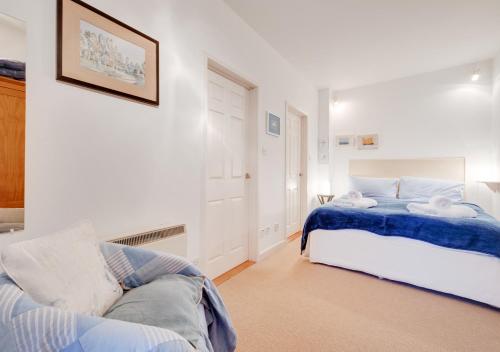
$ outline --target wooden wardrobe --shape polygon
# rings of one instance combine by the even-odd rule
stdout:
[[[25,179],[24,175],[25,155],[25,83],[0,76],[0,208],[24,208],[24,185]]]

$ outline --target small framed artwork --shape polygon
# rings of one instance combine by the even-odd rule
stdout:
[[[357,137],[357,141],[358,149],[362,150],[367,149],[378,149],[379,145],[379,139],[378,134],[368,134],[366,135],[360,135]]]
[[[355,138],[354,135],[339,135],[337,136],[336,137],[336,146],[339,148],[351,148],[353,147],[355,142]]]
[[[159,42],[93,7],[79,0],[58,0],[57,15],[57,79],[59,80],[154,105],[159,105]]]
[[[280,136],[280,117],[277,116],[270,112],[267,112],[266,123],[266,130],[267,134],[278,137]]]

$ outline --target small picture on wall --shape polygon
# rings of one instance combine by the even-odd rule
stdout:
[[[277,116],[270,112],[267,112],[266,123],[266,130],[267,134],[278,137],[280,136],[280,117]]]
[[[339,148],[352,148],[354,145],[355,140],[354,135],[340,135],[336,136],[336,146]]]
[[[358,149],[362,150],[367,149],[378,149],[379,145],[379,141],[378,134],[368,134],[366,135],[360,135],[357,137],[357,141]]]
[[[159,106],[159,42],[148,36],[89,5],[79,0],[58,0],[57,34],[58,38],[57,51],[57,79],[66,82],[147,103]]]

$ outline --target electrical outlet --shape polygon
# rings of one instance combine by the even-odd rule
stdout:
[[[274,225],[274,232],[278,232],[279,230],[279,224],[277,223],[275,224]]]
[[[266,234],[266,232],[265,228],[261,228],[259,231],[259,238],[264,238]]]

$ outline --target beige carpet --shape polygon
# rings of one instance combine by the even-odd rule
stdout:
[[[271,351],[331,352],[422,351],[469,351],[493,352],[500,351],[500,312],[495,310],[411,287],[378,279],[367,275],[317,264],[312,264],[298,254],[300,244],[295,240],[275,254],[224,283],[219,287],[238,333],[238,351],[266,352]]]

